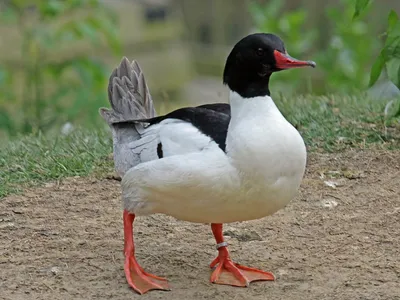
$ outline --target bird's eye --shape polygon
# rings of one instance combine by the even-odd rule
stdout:
[[[256,54],[259,56],[263,56],[264,54],[264,49],[260,48],[259,47],[256,51]]]

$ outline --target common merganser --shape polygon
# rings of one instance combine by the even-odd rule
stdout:
[[[112,129],[114,158],[116,170],[122,178],[122,187],[124,234],[125,273],[128,284],[137,292],[141,294],[153,289],[169,290],[167,280],[145,272],[136,260],[133,236],[133,224],[135,216],[162,213],[189,222],[210,223],[219,255],[210,265],[214,270],[210,278],[213,283],[245,287],[252,281],[275,279],[272,273],[243,266],[232,262],[223,235],[223,223],[258,219],[272,214],[286,205],[296,195],[305,171],[306,159],[306,147],[300,134],[283,116],[270,97],[269,80],[272,73],[285,69],[317,65],[312,61],[300,61],[289,56],[281,39],[273,34],[257,33],[246,36],[236,44],[227,59],[223,75],[223,83],[229,87],[229,104],[218,103],[179,109],[162,116],[157,116],[142,72],[136,61],[131,63],[125,58],[113,72],[109,81],[108,93],[112,109],[100,108],[100,113]]]

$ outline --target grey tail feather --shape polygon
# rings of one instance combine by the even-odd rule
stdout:
[[[126,123],[126,121],[131,121],[155,117],[156,113],[151,96],[142,71],[139,65],[136,61],[130,62],[125,56],[119,65],[112,73],[109,80],[108,91],[109,101],[112,109],[100,108],[99,113],[111,128],[113,137],[113,151],[115,168],[117,172],[121,177],[131,168],[140,163],[140,157],[129,148],[129,144],[134,141],[140,139],[140,134],[145,125],[140,122],[136,122]]]
[[[124,56],[120,64],[112,73],[109,79],[108,90],[108,96],[112,109],[100,108],[100,114],[110,126],[115,123],[127,121],[133,121],[137,119],[143,119],[155,117],[156,113],[151,96],[142,71],[138,63],[134,61],[131,62]]]

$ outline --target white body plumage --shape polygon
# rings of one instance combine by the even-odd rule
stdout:
[[[205,223],[223,223],[256,219],[267,216],[282,208],[296,195],[305,171],[306,159],[306,149],[302,138],[296,129],[285,119],[269,96],[249,98],[245,99],[235,92],[230,92],[231,116],[226,142],[226,153],[209,137],[202,133],[190,123],[175,119],[168,119],[145,129],[140,139],[130,144],[131,150],[140,155],[142,162],[129,170],[122,179],[124,208],[137,215],[144,215],[156,213],[163,213],[182,220]],[[159,142],[162,142],[164,158],[158,159],[156,149]]]

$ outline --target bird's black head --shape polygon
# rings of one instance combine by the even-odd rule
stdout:
[[[227,59],[224,71],[223,82],[228,85],[231,90],[236,92],[245,98],[270,95],[269,86],[269,78],[272,73],[282,70],[292,68],[308,66],[315,67],[315,62],[309,61],[300,61],[289,56],[285,48],[283,41],[277,36],[272,34],[257,33],[246,36],[236,44]]]

